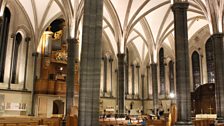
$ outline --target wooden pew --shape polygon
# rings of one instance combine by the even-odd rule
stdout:
[[[167,121],[163,120],[148,120],[147,123],[148,126],[167,126]]]
[[[60,126],[61,120],[61,118],[43,118],[43,125],[50,126]]]
[[[38,126],[41,119],[37,118],[23,117],[0,117],[0,126]]]
[[[0,126],[37,126],[41,125],[48,126],[60,126],[61,122],[61,118],[46,118],[30,117],[0,117]]]

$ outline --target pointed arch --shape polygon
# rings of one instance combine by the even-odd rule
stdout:
[[[193,90],[194,90],[198,87],[200,86],[201,82],[200,67],[200,58],[199,60],[200,57],[198,52],[196,51],[195,50],[192,54],[191,59],[192,63],[192,67],[193,81]]]
[[[215,81],[215,70],[214,57],[215,59],[214,54],[214,44],[212,42],[211,38],[209,38],[206,43],[205,45],[206,53],[206,59],[207,71],[208,79],[208,83],[214,83]]]
[[[165,77],[165,71],[164,56],[164,50],[162,47],[159,51],[159,65],[160,79],[160,86],[159,84],[160,88],[160,95],[165,95],[166,94],[166,90]]]
[[[3,19],[2,23],[0,27],[1,27],[0,36],[0,82],[3,82],[4,80],[5,65],[6,55],[8,39],[9,30],[9,26],[10,22],[11,14],[10,10],[6,7],[3,15]]]

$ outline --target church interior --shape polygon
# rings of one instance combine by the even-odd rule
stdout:
[[[137,126],[141,125],[146,126],[224,126],[224,24],[224,0],[219,0],[0,0],[0,126],[115,126],[124,125]]]

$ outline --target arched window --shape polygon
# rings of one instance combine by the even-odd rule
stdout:
[[[8,8],[5,8],[4,14],[3,17],[3,21],[0,27],[1,27],[0,36],[0,82],[3,82],[4,78],[5,64],[6,55],[7,45],[8,36],[9,28],[11,14]]]
[[[165,72],[164,57],[164,50],[162,47],[159,52],[159,61],[160,75],[160,95],[165,95],[166,91],[165,93]]]
[[[19,49],[19,47],[22,40],[22,35],[19,33],[16,34],[15,42],[14,45],[15,43],[13,54],[13,61],[12,70],[12,74],[11,83],[16,83],[16,73],[17,67],[18,55],[19,51],[18,53]]]
[[[192,58],[192,66],[193,80],[193,87],[194,91],[199,85],[200,87],[201,82],[200,71],[200,65],[199,54],[195,51],[194,51],[191,58]]]
[[[174,87],[175,89],[174,84],[174,62],[171,60],[169,63],[169,75],[170,89],[170,93],[174,93]]]
[[[207,71],[208,79],[208,83],[215,83],[215,68],[214,64],[215,66],[214,61],[214,43],[213,45],[212,41],[210,37],[207,41],[205,47],[206,45],[205,49],[206,47],[206,55]]]

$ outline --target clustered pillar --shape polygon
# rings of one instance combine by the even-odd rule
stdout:
[[[26,52],[25,65],[24,76],[23,89],[24,90],[26,91],[27,90],[26,85],[27,71],[28,58],[29,50],[29,41],[32,39],[30,37],[26,37],[25,40],[27,44],[26,47]]]
[[[80,75],[79,104],[79,108],[78,125],[81,126],[98,126],[99,124],[99,98],[100,86],[101,66],[102,34],[102,30],[103,8],[103,0],[85,0],[84,8],[83,23],[82,47],[81,59],[80,68]]]
[[[139,99],[140,91],[140,65],[138,63],[136,66],[137,72],[138,82],[137,80],[138,84],[138,97]]]
[[[215,79],[216,89],[215,93],[216,103],[216,108],[217,118],[218,122],[219,122],[223,123],[224,121],[224,88],[223,81],[224,83],[224,77],[223,79],[224,71],[224,65],[223,67],[224,62],[223,60],[224,54],[223,50],[224,50],[223,46],[223,42],[224,34],[219,33],[217,34],[213,34],[211,37],[212,41],[214,44],[214,51],[215,59],[214,57],[215,69]]]
[[[133,64],[131,65],[132,71],[132,99],[134,99],[135,93],[135,65]]]
[[[147,98],[149,99],[150,98],[149,89],[149,74],[150,66],[148,65],[146,66],[147,70],[147,87],[146,92],[147,90]]]
[[[110,97],[113,97],[113,83],[112,85],[113,79],[113,58],[111,57],[109,58],[110,66],[110,73],[111,85],[110,84],[111,88]]]
[[[156,114],[158,106],[158,88],[157,73],[157,64],[153,63],[152,65],[151,63],[152,77],[152,85],[153,93],[152,91],[153,97],[153,108],[154,114]]]
[[[105,56],[103,57],[104,65],[104,76],[103,89],[103,95],[104,97],[107,92],[107,64],[108,60],[107,56]]]
[[[188,43],[188,38],[187,19],[187,11],[189,4],[190,3],[184,2],[175,2],[172,7],[172,8],[174,15],[175,43],[175,47],[176,67],[176,87],[177,95],[176,93],[177,99],[177,108],[178,112],[176,126],[185,125],[192,125],[191,119],[190,94],[190,85],[189,66],[189,62]]]
[[[142,115],[144,112],[144,81],[145,75],[142,74],[141,76],[142,84]]]
[[[68,76],[66,78],[66,110],[65,117],[70,115],[72,106],[73,106],[74,93],[75,75],[75,39],[69,39],[67,40],[68,44],[68,58],[67,67],[68,71],[67,69],[67,74]]]
[[[118,88],[117,86],[118,90],[118,114],[120,114],[122,116],[125,112],[125,96],[124,98],[125,94],[125,54],[119,54],[117,55],[118,59]]]

